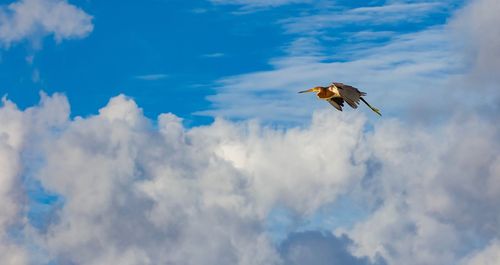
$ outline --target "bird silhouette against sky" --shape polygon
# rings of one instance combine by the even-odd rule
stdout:
[[[303,91],[298,92],[300,93],[313,92],[317,92],[317,98],[325,100],[338,110],[342,112],[342,108],[345,102],[350,106],[355,109],[358,107],[360,100],[366,104],[370,109],[376,113],[381,116],[380,110],[370,105],[363,97],[367,94],[352,86],[339,83],[333,82],[330,86],[326,87],[321,86],[317,86],[313,88]]]

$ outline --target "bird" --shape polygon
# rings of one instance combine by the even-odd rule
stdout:
[[[349,106],[355,109],[358,107],[360,100],[366,104],[370,109],[380,116],[382,116],[380,110],[372,106],[362,97],[367,94],[352,86],[337,82],[333,82],[331,85],[326,87],[322,86],[317,86],[310,89],[298,92],[299,93],[316,92],[319,99],[325,100],[338,110],[341,111],[345,101]]]

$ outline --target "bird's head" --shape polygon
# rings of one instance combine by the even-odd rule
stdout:
[[[321,87],[319,86],[306,90],[298,92],[299,93],[315,92],[319,92],[321,91]]]

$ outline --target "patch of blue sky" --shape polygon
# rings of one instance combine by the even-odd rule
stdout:
[[[45,189],[44,188],[39,181],[30,180],[31,184],[28,185],[27,189],[27,193],[29,200],[27,216],[29,221],[32,226],[39,230],[44,231],[48,225],[57,221],[57,211],[64,206],[64,198],[61,196],[51,192]]]
[[[33,177],[43,165],[44,161],[35,157],[24,158],[32,162],[25,166],[22,179],[23,181],[23,187],[26,193],[28,202],[23,214],[27,219],[31,227],[35,228],[40,232],[45,232],[51,224],[58,222],[57,212],[64,207],[65,201],[64,197],[46,189],[39,180]],[[24,229],[21,223],[16,226],[11,227],[9,237],[14,240],[17,244],[25,246],[29,252],[31,257],[39,264],[53,265],[58,264],[54,261],[47,260],[49,253],[34,240]],[[24,156],[31,156],[25,153]],[[54,133],[59,133],[54,130]]]
[[[22,155],[24,160],[31,162],[25,165],[24,166],[22,174],[22,184],[27,196],[28,203],[24,213],[31,226],[41,231],[43,231],[52,223],[57,221],[57,211],[63,207],[65,202],[64,197],[48,190],[43,186],[40,180],[34,177],[44,165],[45,161],[40,157],[30,152],[24,152]],[[52,129],[53,135],[57,135],[61,132],[56,129]]]
[[[25,210],[27,219],[31,226],[37,229],[42,230],[46,229],[48,224],[55,218],[54,211],[62,206],[62,202],[61,197],[48,192],[41,186],[39,182],[31,179],[25,179],[24,187],[26,191],[29,202]],[[19,222],[10,226],[7,230],[8,238],[18,245],[24,246],[28,251],[33,259],[37,260],[37,264],[55,264],[50,262],[46,263],[44,261],[49,254],[31,237],[27,235],[24,222]]]
[[[268,215],[266,219],[266,231],[275,245],[279,245],[282,241],[286,239],[287,235],[294,232],[299,224],[298,220],[297,215],[287,208],[282,206],[275,206]]]
[[[334,202],[326,205],[320,208],[310,215],[304,218],[285,207],[281,206],[276,206],[269,214],[266,221],[266,229],[273,242],[278,245],[292,233],[310,231],[334,231],[339,228],[344,229],[350,229],[356,223],[364,220],[370,214],[373,209],[367,208],[355,200],[346,196],[341,196]]]
[[[358,222],[362,221],[370,214],[370,210],[364,207],[351,198],[342,195],[336,202],[321,208],[317,211],[300,227],[299,231],[320,230],[328,230],[332,231],[338,228],[349,229]]]

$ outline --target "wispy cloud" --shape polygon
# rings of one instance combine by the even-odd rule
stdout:
[[[208,12],[209,12],[209,10],[205,8],[195,8],[191,10],[192,13],[197,14],[204,14]]]
[[[309,3],[313,1],[309,0],[208,0],[211,2],[215,4],[222,5],[236,5],[241,6],[245,9],[249,10],[252,9],[268,7],[275,7],[285,5],[300,3]]]
[[[452,96],[444,103],[436,99],[445,96],[457,78],[465,73],[464,55],[457,47],[453,32],[447,24],[426,24],[424,18],[432,14],[450,12],[449,7],[442,2],[395,2],[381,6],[359,7],[350,9],[340,6],[328,6],[318,15],[305,15],[279,21],[293,39],[289,44],[282,47],[285,55],[269,59],[269,63],[273,69],[248,73],[222,78],[215,84],[216,94],[207,98],[213,103],[212,109],[199,112],[197,114],[238,118],[257,118],[270,121],[299,121],[307,116],[308,108],[321,108],[327,106],[310,98],[297,96],[295,92],[316,85],[325,85],[333,81],[345,82],[356,86],[368,93],[368,99],[386,110],[386,114],[411,115],[418,113],[421,118],[435,112],[445,104],[451,106],[458,97]],[[414,25],[418,29],[411,31],[390,26],[397,21]],[[433,94],[432,99],[423,95]],[[431,82],[433,86],[421,86]]]
[[[363,7],[348,9],[336,7],[337,8],[323,10],[318,14],[302,16],[294,18],[281,19],[280,23],[284,25],[285,29],[290,33],[313,34],[317,34],[328,28],[336,28],[348,25],[359,24],[379,25],[393,23],[400,21],[406,23],[418,21],[434,13],[443,12],[448,8],[447,4],[435,2],[427,2],[423,3],[402,3],[390,4],[381,6]]]
[[[408,105],[415,103],[415,95],[424,95],[431,92],[435,95],[446,94],[445,87],[450,78],[460,71],[462,58],[456,55],[450,47],[446,32],[442,27],[421,32],[401,35],[387,44],[343,51],[349,58],[343,61],[336,60],[328,61],[330,55],[313,55],[306,56],[296,55],[277,58],[271,61],[276,69],[239,75],[225,78],[219,81],[216,94],[207,98],[214,103],[215,109],[199,113],[209,115],[239,118],[258,118],[266,120],[299,120],[309,113],[309,107],[313,109],[327,107],[321,102],[316,102],[313,97],[298,96],[295,92],[317,85],[325,85],[335,80],[350,83],[367,92],[369,100],[379,105],[389,113],[397,113],[402,114],[409,110]],[[431,110],[430,106],[421,106],[422,110]],[[297,54],[301,54],[302,46],[297,47]],[[433,86],[421,86],[432,81]],[[425,103],[431,105],[432,101]]]
[[[202,55],[202,57],[209,58],[218,58],[226,56],[226,55],[227,54],[223,53],[217,52],[219,53],[211,53]]]
[[[167,78],[170,76],[167,74],[149,74],[145,75],[138,75],[133,77],[136,79],[148,81],[153,81],[162,80]]]

